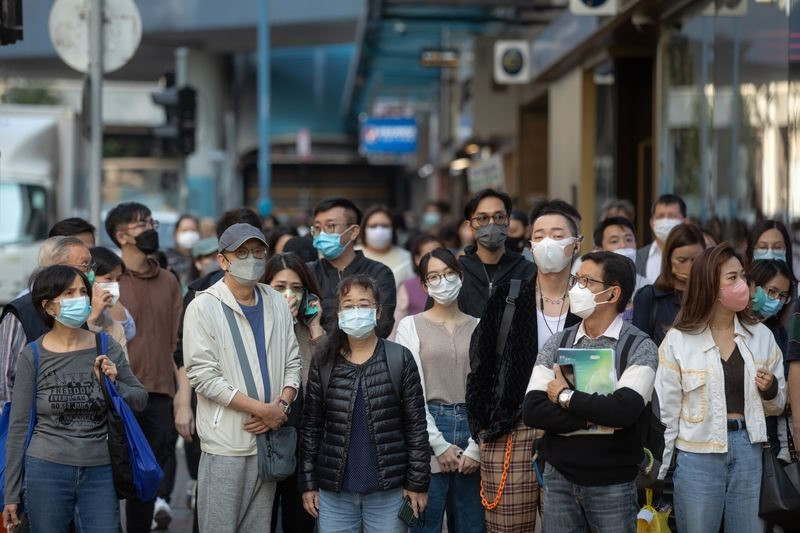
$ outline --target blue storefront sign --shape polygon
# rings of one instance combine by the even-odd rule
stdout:
[[[368,118],[361,123],[360,142],[361,152],[365,154],[407,154],[417,152],[418,129],[415,118]]]

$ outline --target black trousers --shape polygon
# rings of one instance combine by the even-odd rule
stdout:
[[[146,438],[152,449],[158,463],[165,472],[165,478],[170,468],[175,469],[175,430],[172,398],[167,395],[150,393],[145,409],[135,415]],[[149,533],[153,519],[155,499],[146,502],[133,498],[126,501],[126,519],[127,533]],[[171,460],[173,465],[169,466]]]
[[[273,505],[272,533],[276,532],[278,521],[279,507],[282,521],[282,528],[284,532],[299,533],[313,533],[316,520],[304,510],[302,496],[299,490],[297,475],[296,473],[288,478],[277,483],[276,493]]]

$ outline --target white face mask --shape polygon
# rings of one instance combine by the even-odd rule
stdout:
[[[446,279],[442,278],[438,286],[428,286],[428,295],[437,303],[444,306],[448,306],[454,303],[457,299],[462,286],[462,280],[459,278],[451,282]]]
[[[653,230],[656,236],[660,241],[665,242],[673,228],[681,224],[683,220],[671,218],[663,218],[655,221],[653,225]]]
[[[111,306],[116,305],[119,299],[120,295],[119,282],[97,282],[96,285],[102,289],[110,293],[112,296]]]
[[[392,229],[388,227],[377,226],[375,227],[370,227],[366,228],[365,239],[368,246],[379,250],[383,250],[391,245],[392,237]]]
[[[613,252],[628,258],[635,263],[636,259],[637,250],[634,248],[620,248],[613,251]]]
[[[265,272],[266,264],[264,259],[257,259],[251,255],[245,259],[236,258],[231,260],[230,259],[228,273],[240,284],[247,287],[254,287],[259,281]]]
[[[200,238],[199,232],[192,230],[179,232],[176,236],[176,242],[179,247],[187,250],[191,250],[193,246],[199,242]]]
[[[572,254],[567,255],[565,248],[577,240],[573,237],[557,240],[546,237],[538,242],[531,241],[533,252],[534,261],[538,270],[544,273],[561,272],[570,264],[573,258]]]
[[[582,319],[586,319],[592,315],[598,305],[609,303],[608,301],[598,302],[594,299],[596,295],[604,293],[611,289],[610,287],[598,293],[593,293],[588,287],[584,288],[577,284],[569,290],[570,311]]]

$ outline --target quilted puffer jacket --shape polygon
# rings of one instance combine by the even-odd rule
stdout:
[[[387,364],[385,344],[391,341],[380,340],[373,356],[362,365],[355,365],[338,356],[328,381],[327,393],[323,395],[318,357],[314,358],[310,368],[304,405],[303,418],[300,431],[298,476],[300,491],[319,490],[340,491],[344,477],[350,440],[351,419],[359,380],[364,377],[367,414],[378,466],[377,475],[382,491],[401,487],[414,492],[427,492],[430,479],[430,456],[423,394],[418,370],[412,355],[407,349],[403,348],[403,370],[401,384],[402,402],[395,391]]]

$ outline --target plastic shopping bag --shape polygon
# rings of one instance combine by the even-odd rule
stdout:
[[[654,508],[652,504],[653,494],[652,489],[646,489],[646,505],[642,508],[637,516],[637,533],[671,533],[668,523],[668,519],[671,509],[661,510]]]

